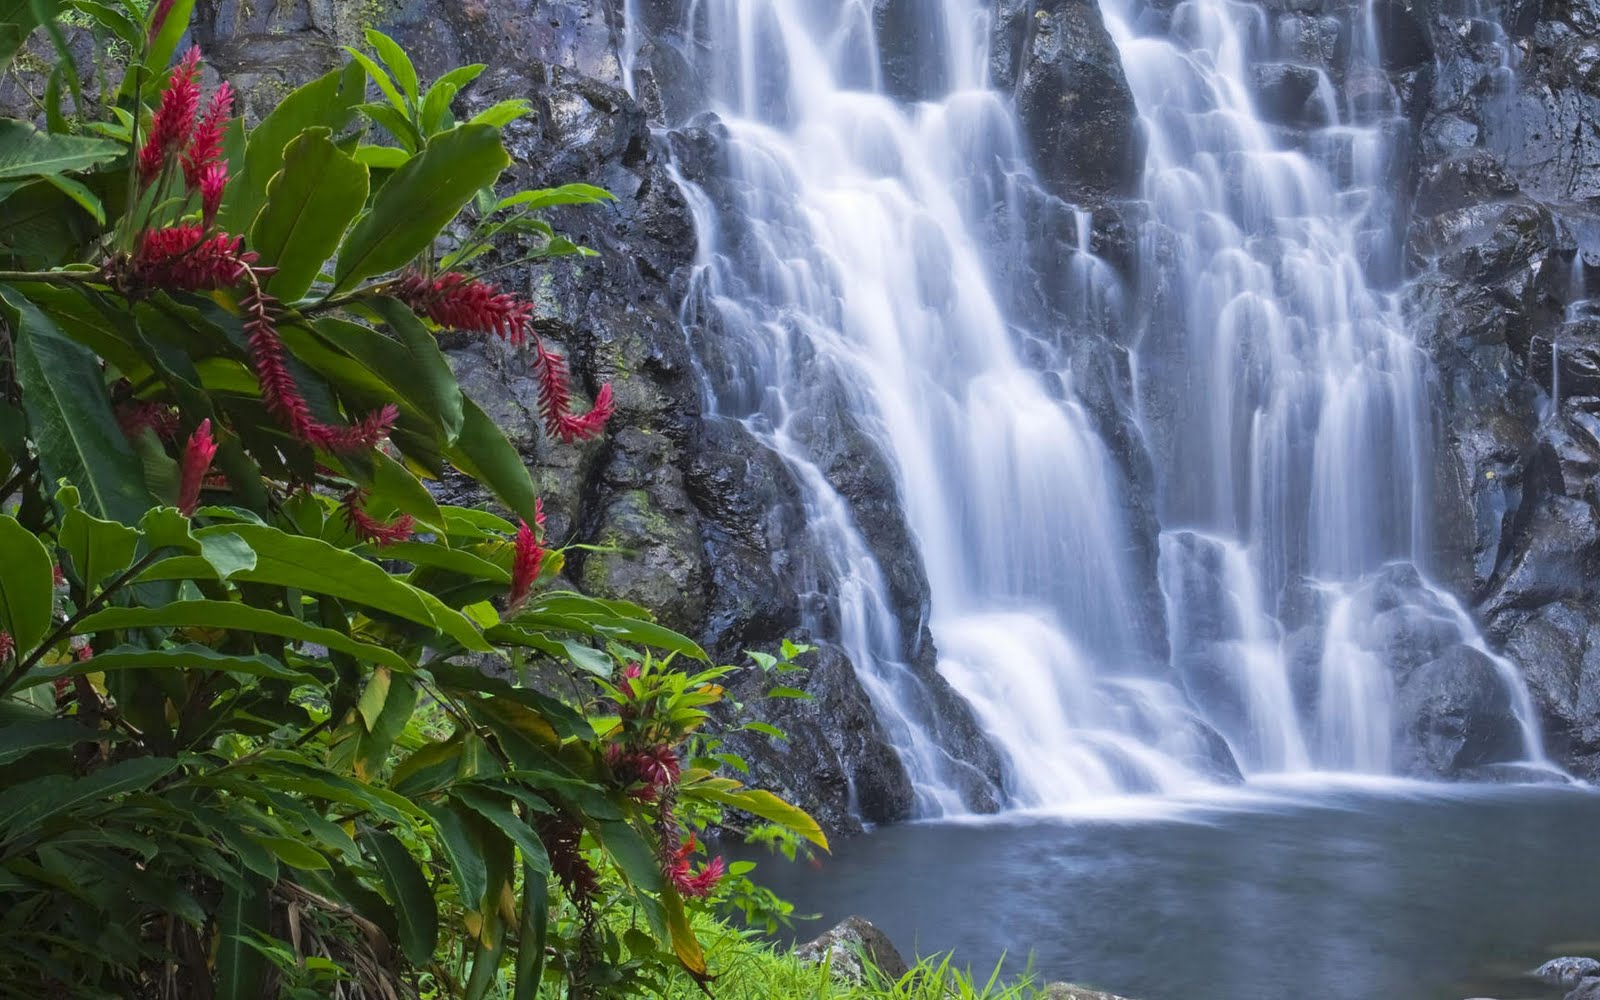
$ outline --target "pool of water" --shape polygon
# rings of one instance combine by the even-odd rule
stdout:
[[[1600,955],[1600,795],[1591,789],[1538,786],[1450,786],[1342,780],[1295,784],[1256,784],[1213,798],[1116,800],[1069,813],[889,827],[839,844],[817,864],[763,860],[757,876],[820,920],[796,928],[808,938],[848,914],[862,914],[885,930],[908,955],[955,950],[961,964],[988,971],[1002,956],[1020,972],[1029,957],[1042,978],[1071,980],[1144,1000],[1438,1000],[1560,997],[1520,974],[1552,956],[1567,953]]]

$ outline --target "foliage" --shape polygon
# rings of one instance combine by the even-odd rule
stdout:
[[[599,436],[613,412],[609,386],[577,413],[563,360],[538,339],[531,305],[465,270],[502,233],[534,237],[535,259],[575,252],[537,213],[608,197],[587,185],[500,194],[494,188],[509,160],[497,129],[528,109],[515,101],[458,123],[450,102],[482,67],[462,68],[424,89],[404,52],[377,32],[349,64],[290,93],[253,129],[233,117],[230,90],[201,94],[199,52],[172,59],[194,3],[0,2],[0,71],[39,28],[60,52],[44,96],[46,128],[0,119],[0,627],[0,968],[0,994],[100,997],[403,996],[424,980],[435,995],[481,998],[498,982],[528,999],[546,982],[580,998],[667,976],[669,963],[702,987],[711,976],[690,915],[723,900],[767,921],[787,913],[719,859],[701,860],[697,834],[737,811],[789,846],[827,842],[803,811],[725,775],[743,767],[705,730],[729,669],[636,606],[556,589],[562,566],[522,457],[459,387],[434,338],[440,327],[490,331],[529,349],[547,434],[569,444]],[[127,71],[93,122],[57,18],[64,11],[121,47]],[[480,483],[510,514],[438,504],[424,484],[452,468]],[[804,650],[788,646],[756,663],[777,680]],[[76,121],[62,113],[63,86],[76,97]],[[367,142],[375,125],[400,145]]]

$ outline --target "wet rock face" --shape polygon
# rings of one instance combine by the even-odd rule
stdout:
[[[1484,654],[1464,646],[1454,646],[1442,656],[1415,670],[1397,692],[1397,771],[1423,776],[1451,776],[1471,767],[1514,760],[1521,756],[1520,726],[1512,710],[1509,691],[1494,662]]]
[[[1039,4],[1008,6],[996,19],[997,51],[1007,53],[1016,63],[1003,77],[1014,78],[1017,116],[1033,151],[1033,160],[1047,189],[1058,196],[1079,203],[1108,195],[1127,195],[1138,191],[1142,171],[1143,141],[1134,102],[1116,49],[1092,0],[1049,0]]]

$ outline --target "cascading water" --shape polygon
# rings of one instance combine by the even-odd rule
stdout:
[[[726,130],[715,191],[685,182],[701,243],[684,319],[705,382],[708,419],[736,420],[786,461],[803,494],[814,554],[815,622],[848,652],[909,772],[922,816],[963,810],[961,766],[943,748],[878,556],[832,473],[842,433],[882,452],[927,577],[938,668],[1007,758],[1007,800],[1025,806],[1131,790],[1174,790],[1199,780],[1219,730],[1246,771],[1331,767],[1389,771],[1390,682],[1362,632],[1362,582],[1394,560],[1417,561],[1425,551],[1423,373],[1390,297],[1372,289],[1366,275],[1393,246],[1378,197],[1388,148],[1379,127],[1329,125],[1315,141],[1348,165],[1341,184],[1315,159],[1283,148],[1254,112],[1246,87],[1252,7],[1223,0],[1185,0],[1164,36],[1139,35],[1134,0],[1104,0],[1148,137],[1146,246],[1164,241],[1167,294],[1150,319],[1137,359],[1144,399],[1163,398],[1149,429],[1159,464],[1160,570],[1176,684],[1153,616],[1140,606],[1133,536],[1113,459],[1074,388],[1061,331],[1028,329],[1005,309],[989,223],[1021,214],[1032,171],[1008,100],[987,86],[988,10],[982,0],[915,0],[934,97],[915,104],[887,97],[870,7],[855,0],[694,0],[683,17],[709,97]],[[1088,249],[1089,215],[1080,212],[1070,278],[1080,299],[1115,310],[1118,290]],[[1292,593],[1323,610],[1318,648],[1291,642],[1282,605]],[[1433,620],[1450,620],[1458,643],[1482,644],[1449,596],[1418,582]],[[1325,78],[1319,92],[1330,122],[1341,117]],[[640,50],[637,31],[623,45],[628,68]],[[1531,725],[1525,724],[1527,757],[1539,756]]]

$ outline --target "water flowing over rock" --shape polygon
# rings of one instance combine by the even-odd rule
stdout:
[[[759,776],[841,831],[870,824],[1313,768],[1478,778],[1552,758],[1583,776],[1600,774],[1600,11],[1591,0],[1261,0],[701,0],[406,1],[382,8],[318,1],[206,5],[195,34],[259,116],[286,87],[333,65],[369,16],[417,54],[424,76],[474,60],[492,68],[457,100],[461,112],[524,96],[539,113],[506,129],[521,183],[597,182],[619,195],[614,208],[557,210],[552,221],[601,255],[516,276],[588,393],[611,381],[620,407],[615,432],[583,449],[550,449],[538,429],[526,359],[471,335],[444,342],[462,381],[532,461],[558,460],[541,483],[557,539],[603,546],[568,561],[571,584],[648,604],[727,661],[790,636],[816,642],[806,700],[759,705],[790,741],[738,740]],[[753,672],[732,681],[741,696],[760,687]]]

